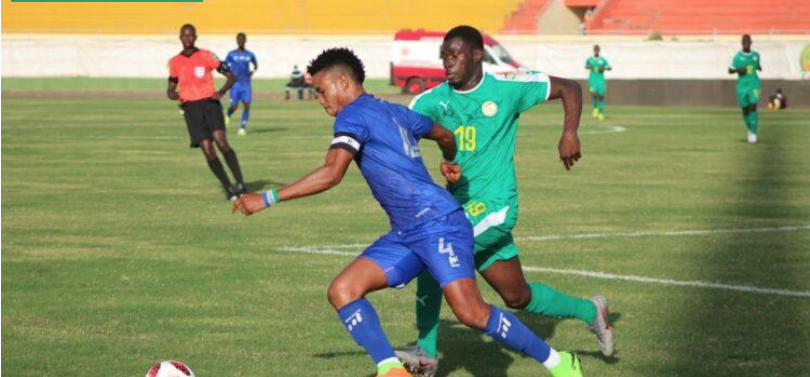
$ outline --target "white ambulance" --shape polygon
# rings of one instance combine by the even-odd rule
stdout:
[[[405,93],[416,94],[436,86],[445,81],[444,69],[440,55],[440,49],[445,33],[420,30],[402,30],[396,33],[392,51],[390,70],[390,81],[392,85],[402,87]],[[513,59],[502,45],[488,35],[483,35],[484,43],[484,72],[507,75],[518,71],[527,71],[528,69]]]

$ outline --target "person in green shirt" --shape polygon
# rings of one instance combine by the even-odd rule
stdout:
[[[742,51],[737,52],[732,61],[728,69],[729,74],[737,74],[736,94],[737,100],[742,110],[743,115],[743,119],[748,129],[748,143],[753,144],[757,143],[758,135],[758,119],[757,104],[760,94],[760,82],[757,71],[762,71],[761,61],[759,53],[751,49],[752,40],[750,35],[746,34],[742,36]]]
[[[409,107],[454,132],[458,152],[454,162],[461,167],[462,175],[456,180],[448,176],[449,190],[464,209],[474,228],[476,268],[486,281],[497,291],[508,307],[553,317],[575,317],[583,320],[595,334],[604,355],[613,355],[613,331],[608,322],[608,302],[601,294],[584,300],[561,293],[544,284],[526,281],[512,234],[518,215],[519,206],[514,158],[519,115],[538,104],[553,99],[561,99],[565,109],[564,129],[558,147],[560,158],[566,169],[570,169],[580,157],[580,142],[577,134],[582,106],[582,92],[577,82],[535,72],[514,74],[510,78],[483,73],[483,40],[479,31],[469,26],[458,26],[444,36],[441,53],[447,81],[415,98]],[[436,343],[442,296],[441,288],[430,275],[424,274],[417,278],[417,324],[419,335],[416,345],[396,352],[406,365],[423,376],[434,376],[438,367]]]
[[[604,75],[604,71],[612,70],[612,68],[606,59],[600,55],[600,46],[596,44],[593,48],[594,54],[586,60],[585,68],[589,71],[589,88],[592,98],[593,109],[592,116],[600,120],[604,120],[604,99],[606,92],[606,83]]]

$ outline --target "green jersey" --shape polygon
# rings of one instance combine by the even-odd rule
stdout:
[[[610,65],[606,59],[601,56],[598,57],[594,56],[590,56],[586,61],[586,66],[590,71],[589,78],[589,82],[604,81],[604,71],[610,67]]]
[[[756,89],[760,88],[760,83],[757,71],[760,67],[760,56],[758,52],[754,51],[747,53],[739,51],[734,57],[729,68],[736,69],[745,68],[745,73],[738,73],[737,88],[752,89]]]
[[[519,73],[508,79],[485,74],[478,86],[468,91],[456,91],[446,82],[414,98],[410,105],[411,109],[428,117],[436,123],[454,132],[458,150],[456,160],[462,169],[462,178],[449,189],[461,205],[480,201],[517,204],[517,186],[513,160],[519,115],[535,105],[547,101],[550,91],[549,76],[538,73]],[[474,216],[479,212],[474,209],[466,208]],[[480,212],[487,211],[482,207]]]

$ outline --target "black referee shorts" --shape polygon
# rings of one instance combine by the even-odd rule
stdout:
[[[194,148],[199,147],[201,142],[213,138],[213,132],[216,130],[225,130],[225,125],[223,111],[220,101],[209,98],[201,100],[182,103],[183,111],[191,142],[189,147]]]

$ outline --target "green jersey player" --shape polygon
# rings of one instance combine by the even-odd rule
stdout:
[[[518,218],[518,194],[513,160],[519,114],[549,99],[562,99],[565,107],[565,129],[559,144],[560,158],[568,170],[580,156],[577,132],[582,107],[581,90],[576,82],[536,73],[504,78],[482,73],[483,41],[479,31],[469,26],[459,26],[446,33],[441,50],[447,81],[439,86],[416,97],[411,104],[411,108],[454,132],[458,151],[455,162],[461,167],[462,175],[448,188],[464,209],[474,228],[476,268],[510,308],[556,317],[575,317],[583,320],[597,333],[602,351],[608,355],[613,354],[612,331],[607,322],[607,301],[600,295],[589,300],[565,295],[543,284],[526,282],[511,232]],[[424,376],[434,375],[438,366],[436,342],[442,290],[429,275],[423,274],[418,278],[417,295],[417,322],[419,337],[416,346],[397,352],[407,365]]]
[[[760,94],[760,83],[757,72],[762,70],[761,61],[759,53],[751,50],[752,38],[746,33],[742,38],[742,50],[735,55],[728,70],[729,74],[738,74],[736,90],[737,100],[742,110],[744,121],[748,129],[748,142],[754,145],[757,141],[758,131],[758,119],[757,104]]]
[[[589,88],[592,98],[593,109],[592,116],[600,120],[604,120],[604,99],[606,92],[606,84],[604,72],[613,69],[606,59],[600,55],[600,45],[595,45],[593,49],[594,55],[587,59],[585,67],[589,72]]]

